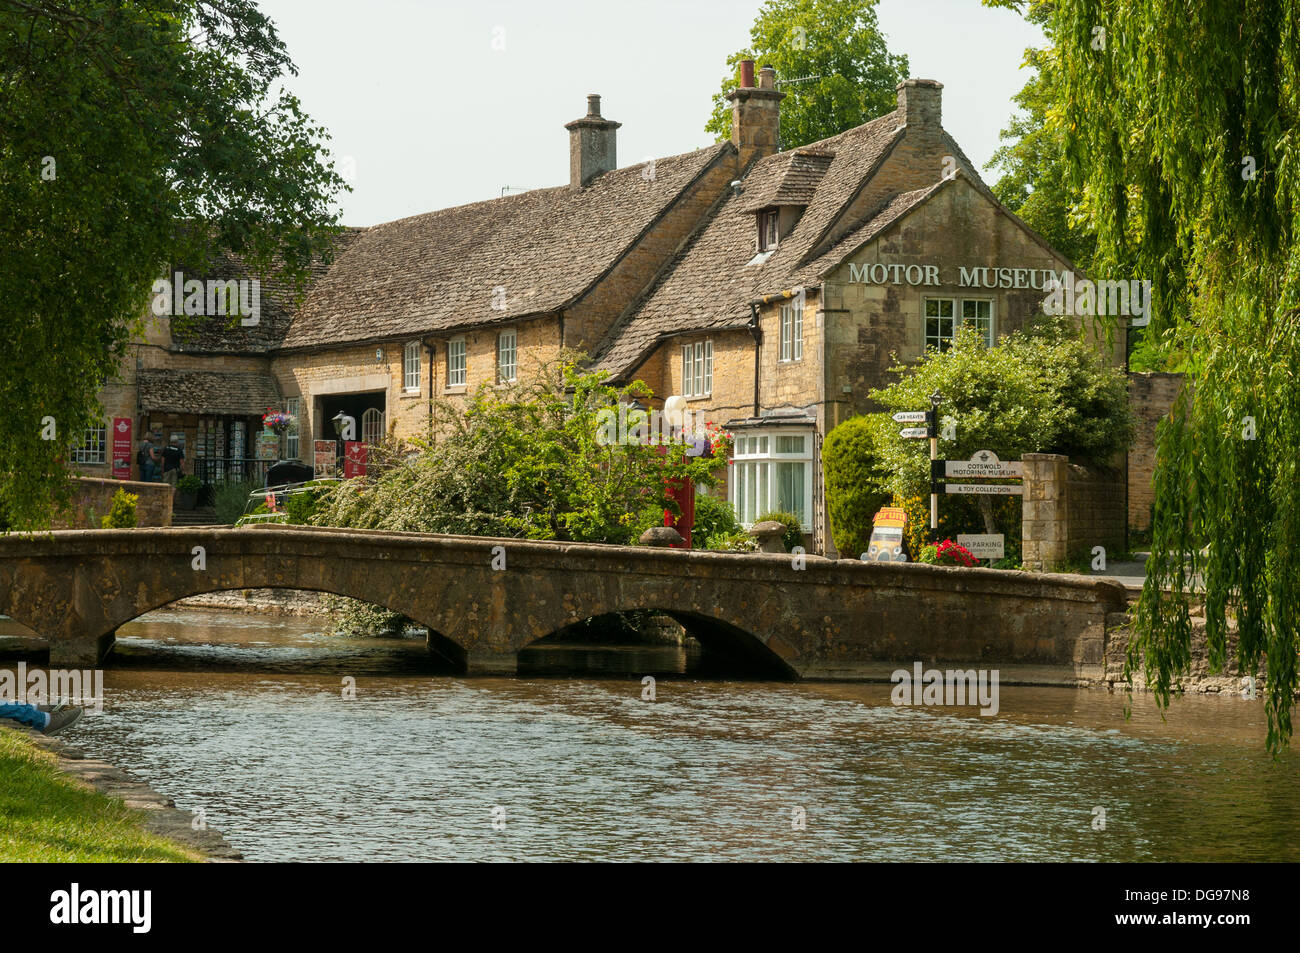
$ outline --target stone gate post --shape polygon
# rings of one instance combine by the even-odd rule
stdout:
[[[1068,556],[1068,457],[1060,454],[1027,453],[1022,456],[1023,468],[1023,490],[1022,559],[1025,566],[1031,570],[1043,571],[1064,563]]]

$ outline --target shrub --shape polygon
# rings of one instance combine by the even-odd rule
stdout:
[[[138,495],[130,494],[119,488],[111,499],[109,512],[101,518],[101,527],[107,529],[136,527],[138,523],[137,509]]]
[[[861,416],[847,419],[834,428],[825,438],[822,453],[826,490],[833,540],[838,552],[856,555],[867,551],[876,512],[889,501],[889,494],[884,488],[885,477],[880,470],[880,460],[876,453],[872,418]]]
[[[923,547],[917,561],[933,565],[976,567],[979,563],[968,550],[950,539],[941,540],[937,545],[931,544]]]
[[[188,475],[179,479],[176,486],[178,492],[188,494],[197,494],[201,488],[201,481],[195,475]]]
[[[692,537],[696,548],[716,548],[707,544],[705,540],[734,536],[738,534],[745,535],[732,506],[727,500],[710,496],[697,492],[695,499],[695,519],[692,529]]]
[[[284,496],[284,502],[283,509],[290,524],[310,525],[314,517],[325,505],[324,498],[326,494],[326,487]]]
[[[250,494],[261,486],[255,481],[244,481],[242,482],[228,482],[217,484],[214,489],[213,498],[213,506],[217,523],[234,525],[244,513]]]
[[[727,533],[720,533],[707,537],[699,548],[713,551],[736,552],[748,552],[755,551],[758,546],[758,541],[743,530]]]
[[[756,522],[775,521],[784,524],[785,528],[782,537],[787,552],[792,552],[793,548],[804,544],[804,538],[799,519],[795,514],[782,511],[774,511],[762,514],[757,518]]]

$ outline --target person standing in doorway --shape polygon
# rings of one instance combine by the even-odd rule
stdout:
[[[183,473],[184,451],[180,446],[178,436],[174,434],[170,438],[168,445],[162,450],[162,479],[174,487]]]

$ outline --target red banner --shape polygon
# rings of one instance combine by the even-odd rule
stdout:
[[[368,445],[361,441],[347,441],[345,445],[344,472],[345,479],[350,479],[359,476],[365,476],[368,458]]]
[[[131,480],[132,452],[132,422],[130,418],[117,417],[113,419],[112,434],[112,478],[122,480]]]

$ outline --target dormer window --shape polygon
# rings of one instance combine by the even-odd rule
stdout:
[[[779,241],[779,211],[775,209],[770,209],[758,213],[758,251],[768,251],[776,248]]]

